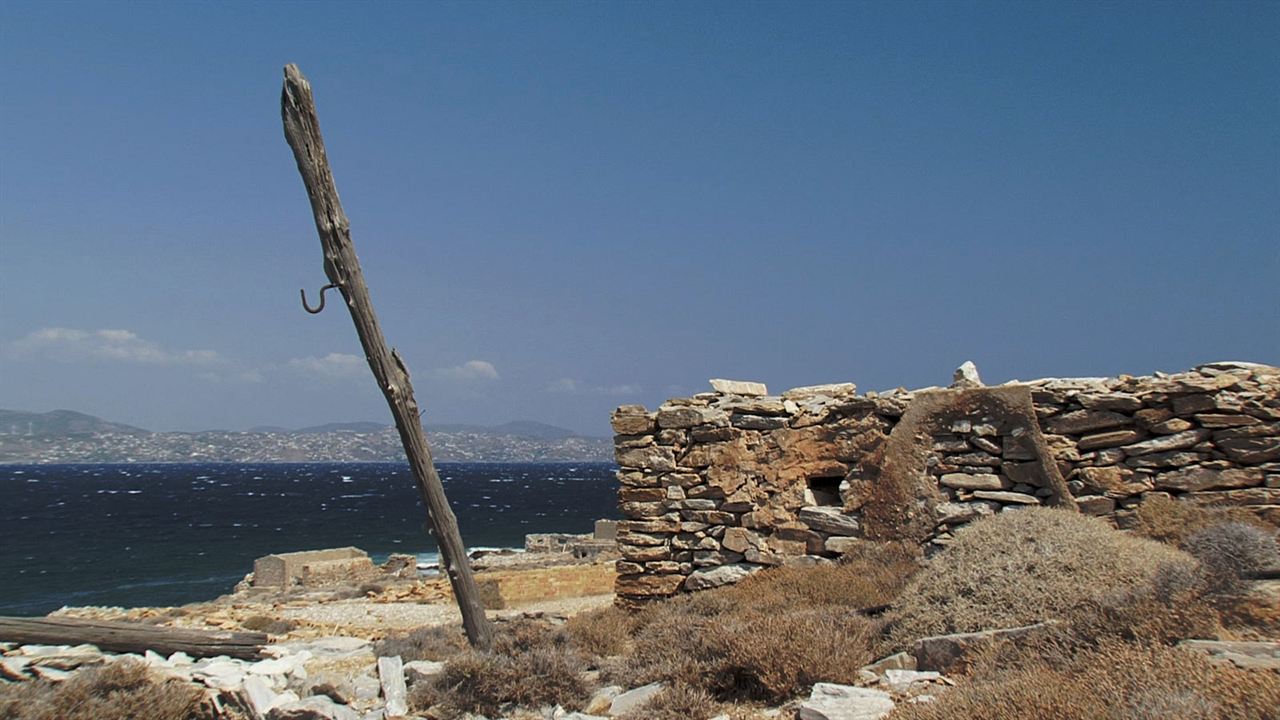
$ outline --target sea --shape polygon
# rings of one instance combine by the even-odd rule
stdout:
[[[251,570],[255,558],[274,553],[348,546],[362,548],[379,563],[392,553],[414,553],[424,566],[439,558],[412,474],[406,463],[134,464],[0,465],[0,615],[40,615],[67,605],[168,606],[208,600],[228,592]],[[591,533],[595,519],[617,517],[615,467],[605,463],[443,463],[436,465],[469,551],[523,548],[525,534],[547,532]]]

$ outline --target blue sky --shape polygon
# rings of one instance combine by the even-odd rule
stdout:
[[[309,317],[296,296],[324,284],[319,243],[278,115],[282,65],[296,61],[312,82],[334,171],[385,334],[407,359],[429,422],[540,420],[603,436],[611,407],[703,391],[710,376],[763,380],[773,388],[851,380],[865,390],[945,384],[961,361],[974,359],[986,379],[1172,371],[1220,358],[1280,363],[1280,3],[33,3],[0,1],[0,408],[71,408],[154,429],[232,428],[389,418],[341,305]]]

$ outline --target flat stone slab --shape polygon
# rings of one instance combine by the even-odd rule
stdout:
[[[754,396],[763,396],[768,395],[767,386],[762,383],[751,381],[742,381],[722,379],[710,379],[710,383],[713,389],[717,392],[729,395]]]
[[[617,695],[612,701],[608,714],[615,717],[629,712],[645,704],[663,690],[664,686],[660,683],[651,683]]]
[[[800,704],[798,717],[802,720],[879,720],[893,711],[895,705],[889,693],[880,690],[828,683],[819,683],[814,685],[810,697]]]

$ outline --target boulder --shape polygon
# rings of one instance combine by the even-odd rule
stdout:
[[[408,715],[407,692],[404,675],[402,658],[398,655],[389,657],[379,657],[377,663],[378,671],[382,694],[385,700],[386,715],[390,718],[402,717]]]
[[[610,710],[613,700],[619,696],[623,691],[622,686],[612,685],[598,689],[587,702],[583,709],[588,715],[597,715]]]
[[[809,698],[800,703],[798,716],[799,720],[879,720],[893,711],[895,705],[889,693],[880,690],[828,683],[819,683],[814,685]]]
[[[445,663],[441,662],[420,660],[408,662],[403,664],[404,674],[406,679],[409,684],[414,684],[420,682],[428,682],[443,673]]]

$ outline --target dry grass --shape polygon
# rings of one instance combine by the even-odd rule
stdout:
[[[564,629],[569,644],[590,655],[601,658],[621,654],[628,648],[630,638],[637,625],[634,615],[620,608],[610,606],[575,615],[566,622]]]
[[[144,664],[137,661],[120,661],[113,664],[81,671],[65,682],[52,684],[43,681],[14,684],[0,684],[0,720],[195,720],[214,717],[210,708],[202,705],[203,693],[193,686],[175,681],[160,681],[152,677]]]
[[[934,703],[901,706],[890,716],[891,720],[1042,720],[1162,720],[1169,717],[1190,720],[1262,720],[1276,717],[1275,708],[1280,707],[1280,676],[1212,665],[1205,656],[1166,646],[1110,642],[1059,662],[1028,652],[1003,657],[1002,662],[980,666],[966,683],[940,694]]]
[[[262,632],[274,635],[285,635],[298,627],[294,621],[262,615],[254,615],[241,622],[241,626],[247,631]]]
[[[1273,531],[1265,530],[1255,525],[1236,521],[1227,521],[1205,527],[1187,536],[1181,546],[1201,562],[1205,570],[1211,592],[1221,595],[1233,596],[1245,593],[1249,587],[1245,579],[1252,573],[1280,565],[1280,551]]]
[[[1052,508],[1032,508],[985,518],[960,529],[951,545],[914,578],[890,611],[887,650],[904,647],[918,637],[1023,625],[1065,616],[1074,608],[1094,602],[1103,593],[1122,592],[1148,583],[1162,565],[1193,565],[1195,560],[1173,547],[1121,533],[1098,519]]]
[[[1132,529],[1136,534],[1155,540],[1179,546],[1191,535],[1208,527],[1225,522],[1239,522],[1267,529],[1267,525],[1252,513],[1239,508],[1202,506],[1165,497],[1156,496],[1143,501],[1138,507],[1136,514],[1136,526]]]
[[[398,655],[406,662],[419,660],[440,661],[445,660],[467,649],[468,645],[461,628],[454,626],[429,626],[412,630],[407,633],[390,635],[374,644],[374,655],[387,657]]]
[[[840,611],[830,607],[809,608],[801,606],[790,610],[741,611],[712,615],[672,612],[662,621],[649,623],[637,633],[631,655],[606,667],[606,675],[616,682],[636,685],[660,680],[670,685],[682,682],[695,682],[721,700],[743,699],[782,701],[804,691],[815,682],[853,682],[859,667],[873,660],[872,649],[878,630],[873,622],[850,611]]]
[[[410,692],[410,704],[421,712],[435,705],[434,713],[458,717],[466,712],[496,715],[500,707],[508,703],[534,708],[546,705],[558,705],[575,710],[585,702],[589,691],[580,674],[586,658],[565,647],[545,646],[516,651],[512,654],[467,651],[447,660],[443,674],[433,682],[416,684]]]

